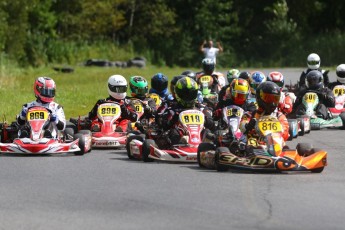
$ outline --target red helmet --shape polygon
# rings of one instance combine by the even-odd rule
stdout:
[[[40,77],[36,79],[34,85],[34,91],[36,98],[45,103],[48,103],[54,101],[56,86],[56,85],[53,79],[46,77]]]
[[[270,72],[268,76],[267,77],[267,81],[271,81],[275,83],[282,89],[284,86],[284,76],[282,75],[283,74],[277,71],[273,71],[275,72]]]

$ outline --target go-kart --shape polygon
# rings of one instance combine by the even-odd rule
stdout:
[[[214,155],[216,147],[227,147],[233,151],[237,153],[238,147],[241,142],[244,136],[242,131],[244,126],[248,121],[243,109],[235,105],[230,105],[222,109],[222,119],[219,123],[218,128],[215,132],[215,134],[208,133],[202,143],[199,144],[197,152],[197,160],[200,167],[215,168],[214,159]],[[203,161],[201,161],[201,153],[207,152],[208,153],[203,155]]]
[[[283,128],[281,124],[277,118],[270,116],[262,116],[256,123],[256,134],[248,136],[247,144],[241,154],[234,153],[226,147],[219,147],[214,150],[208,150],[200,149],[200,162],[201,166],[217,169],[219,171],[226,171],[230,169],[251,171],[258,172],[279,172],[296,171],[294,172],[308,171],[318,173],[322,172],[327,163],[327,152],[323,150],[315,148],[310,144],[306,143],[298,143],[296,149],[288,149],[285,145],[284,140],[282,136]]]
[[[200,87],[200,90],[202,94],[203,100],[204,98],[204,103],[209,106],[212,105],[214,106],[212,107],[213,109],[218,102],[218,94],[214,92],[211,91],[212,85],[214,81],[212,76],[206,75],[205,75],[198,78],[198,83]]]
[[[304,114],[310,117],[310,125],[312,130],[317,130],[325,128],[345,128],[345,112],[340,112],[339,116],[333,117],[330,111],[329,113],[331,119],[327,119],[327,120],[317,116],[315,112],[316,107],[319,103],[319,99],[317,93],[310,91],[305,94],[302,99],[302,103],[305,108],[306,114]]]
[[[333,93],[335,97],[335,107],[333,108],[328,108],[331,113],[333,117],[337,117],[338,116],[343,112],[345,112],[345,107],[344,109],[345,101],[345,85],[336,85],[333,89]]]
[[[176,162],[197,162],[197,148],[201,141],[201,132],[204,127],[204,115],[201,111],[197,110],[184,110],[179,115],[179,120],[177,126],[179,130],[183,133],[180,143],[167,146],[161,146],[161,148],[158,147],[158,143],[164,134],[159,133],[159,131],[154,131],[148,135],[154,138],[154,139],[145,138],[143,135],[137,135],[129,136],[127,140],[127,144],[126,146],[129,159],[141,159],[145,162],[149,162],[154,160],[158,160]]]
[[[0,153],[11,153],[33,155],[55,154],[68,153],[73,153],[76,155],[82,155],[87,152],[91,151],[91,133],[83,132],[75,134],[69,129],[67,129],[62,133],[54,129],[52,132],[44,129],[45,127],[49,125],[51,113],[45,107],[36,106],[28,109],[27,115],[26,116],[28,129],[31,133],[24,137],[17,137],[10,143],[0,143]],[[8,137],[9,128],[2,131]],[[5,139],[4,142],[8,142]]]
[[[121,130],[117,129],[116,122],[121,116],[121,109],[119,104],[115,102],[106,102],[99,105],[97,111],[97,115],[98,121],[93,121],[99,125],[99,130],[92,130],[92,148],[121,148],[125,147],[126,141],[126,137],[127,139],[126,133]],[[75,125],[76,125],[78,130],[82,129],[89,128],[91,121],[86,118],[79,117],[78,119],[72,118],[69,120]]]

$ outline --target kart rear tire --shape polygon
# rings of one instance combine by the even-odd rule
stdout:
[[[74,132],[75,133],[79,132],[78,131],[77,125],[73,123],[70,121],[66,121],[66,124],[65,129],[70,128],[72,128]]]
[[[296,147],[296,149],[299,155],[301,156],[305,156],[305,157],[310,155],[314,153],[313,151],[313,147],[312,144],[308,143],[298,143]]]
[[[221,152],[226,152],[230,153],[230,150],[226,147],[219,147],[216,149],[215,156],[215,167],[218,172],[222,172],[227,171],[229,170],[229,166],[221,165],[219,163],[219,156]]]
[[[153,159],[149,158],[150,150],[150,145],[152,145],[156,147],[157,147],[157,146],[154,140],[150,139],[146,139],[143,143],[142,148],[142,160],[145,162],[153,162]]]
[[[300,136],[304,136],[305,134],[305,126],[304,119],[302,118],[297,120],[299,121],[300,124],[300,127],[301,131],[299,131],[298,135]]]
[[[197,150],[197,161],[199,165],[199,167],[204,168],[206,168],[206,166],[202,165],[200,157],[200,152],[205,151],[211,150],[215,150],[215,148],[214,144],[208,143],[200,143]]]
[[[79,137],[78,145],[80,149],[80,151],[73,153],[76,155],[84,155],[85,153],[85,138],[83,134],[79,133],[78,133],[74,135],[74,140],[78,139]]]
[[[138,135],[131,135],[133,136],[129,136],[126,141],[126,147],[127,155],[129,159],[135,159],[130,153],[130,147],[129,145],[131,141],[135,139],[140,141],[143,142],[144,142],[144,138],[142,136]]]
[[[289,122],[289,136],[288,140],[290,141],[294,138],[293,133],[293,125],[292,127],[291,122]]]

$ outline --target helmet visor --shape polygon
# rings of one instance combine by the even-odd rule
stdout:
[[[260,93],[260,97],[262,100],[263,101],[268,104],[278,105],[278,104],[280,100],[280,95],[266,93],[261,91]]]
[[[38,85],[37,90],[39,91],[40,95],[44,97],[53,98],[55,95],[55,88],[47,88],[39,87]]]
[[[123,93],[127,92],[127,86],[116,86],[109,84],[108,83],[108,88],[109,88],[111,92],[118,93]]]
[[[238,102],[243,102],[243,104],[246,100],[248,96],[248,93],[246,92],[241,91],[237,90],[232,90],[232,95],[235,101]]]
[[[319,63],[319,61],[315,60],[312,60],[308,61],[308,64],[311,65],[318,65]]]
[[[139,95],[144,95],[148,93],[148,87],[141,88],[135,87],[131,87],[131,91],[136,94]]]

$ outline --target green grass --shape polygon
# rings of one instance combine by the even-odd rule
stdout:
[[[55,101],[62,105],[67,119],[81,115],[86,115],[92,108],[98,99],[107,97],[107,81],[109,77],[114,74],[120,74],[129,79],[130,76],[139,75],[145,77],[150,84],[150,79],[155,73],[162,72],[170,78],[183,72],[186,68],[173,68],[149,66],[143,69],[135,68],[128,68],[124,69],[111,67],[107,68],[97,67],[88,67],[78,66],[73,73],[64,73],[56,72],[49,67],[34,69],[21,69],[15,68],[9,69],[3,68],[0,74],[0,105],[1,123],[4,117],[8,122],[14,121],[16,116],[21,110],[23,104],[35,100],[33,89],[34,80],[39,76],[47,76],[52,78],[56,81],[57,88]]]

